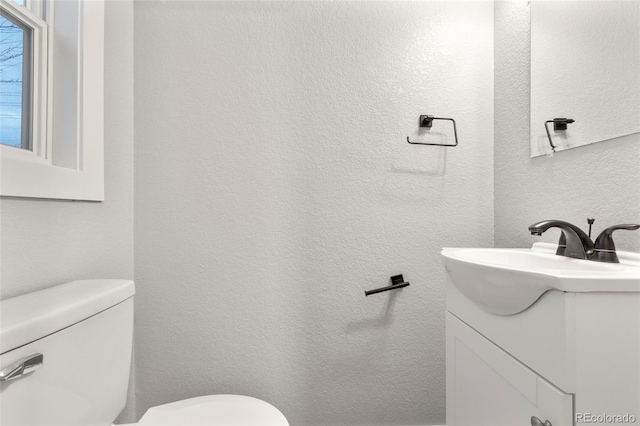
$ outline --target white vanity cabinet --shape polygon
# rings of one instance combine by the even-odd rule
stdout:
[[[513,315],[494,315],[483,310],[466,297],[450,282],[447,291],[447,425],[492,425],[530,425],[534,415],[543,426],[547,420],[552,426],[564,425],[640,423],[640,292],[597,292],[571,293],[554,290],[548,291],[526,310]]]
[[[447,312],[447,421],[448,425],[499,426],[530,425],[532,415],[536,417],[543,423],[548,420],[552,425],[573,425],[573,395],[561,391],[451,314]]]

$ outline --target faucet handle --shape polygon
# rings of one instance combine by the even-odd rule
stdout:
[[[600,233],[595,242],[594,251],[591,257],[591,260],[615,263],[619,263],[612,234],[616,230],[636,230],[640,228],[640,224],[619,224],[607,228]]]

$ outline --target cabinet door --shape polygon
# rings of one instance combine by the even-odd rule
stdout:
[[[453,315],[447,311],[447,426],[470,426],[523,426],[530,425],[532,416],[538,417],[543,423],[548,420],[553,426],[573,426],[573,395],[564,393],[548,382]]]

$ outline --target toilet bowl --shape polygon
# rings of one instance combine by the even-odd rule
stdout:
[[[197,425],[218,426],[263,425],[288,425],[286,418],[278,409],[263,400],[247,396],[223,394],[225,395],[212,395],[197,397],[170,403],[150,408],[137,424],[162,426],[167,425]]]
[[[56,425],[75,426],[98,425],[111,426],[126,404],[132,346],[134,282],[127,280],[84,280],[73,282],[6,300],[0,302],[0,395],[2,406],[0,413],[0,425]],[[285,417],[275,406],[256,398],[239,395],[220,394],[201,396],[152,407],[142,417],[136,425],[211,426],[260,425],[289,426]]]

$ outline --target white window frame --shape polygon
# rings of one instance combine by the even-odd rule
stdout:
[[[55,42],[52,15],[54,8],[46,7],[50,24],[39,38],[34,30],[34,46],[38,43],[45,46],[46,58],[34,48],[34,71],[33,79],[32,108],[32,151],[0,145],[0,196],[104,201],[104,0],[75,0],[78,6],[77,63],[68,65],[77,68],[77,97],[56,104],[74,102],[77,107],[76,128],[72,130],[76,140],[62,140],[53,136],[52,127],[53,108],[52,95],[55,82],[53,48]],[[72,160],[75,167],[61,167],[54,164],[53,155],[56,144],[69,144],[75,156]],[[17,5],[10,0],[0,0],[0,6],[14,17],[18,14],[26,15],[24,7]],[[32,17],[26,24],[33,28],[33,23],[43,25]],[[56,0],[48,0],[54,5]],[[44,78],[38,73],[46,73]]]
[[[8,15],[32,31],[32,46],[27,48],[32,54],[27,65],[30,69],[26,70],[29,74],[30,91],[28,100],[23,99],[29,106],[30,111],[28,115],[29,122],[27,135],[29,135],[31,150],[10,147],[6,151],[6,155],[13,156],[29,156],[34,161],[38,161],[38,158],[45,158],[47,124],[49,69],[49,52],[48,48],[49,32],[49,26],[41,17],[43,11],[32,11],[13,2],[0,0],[0,9]],[[37,5],[42,9],[40,1],[32,5]]]

